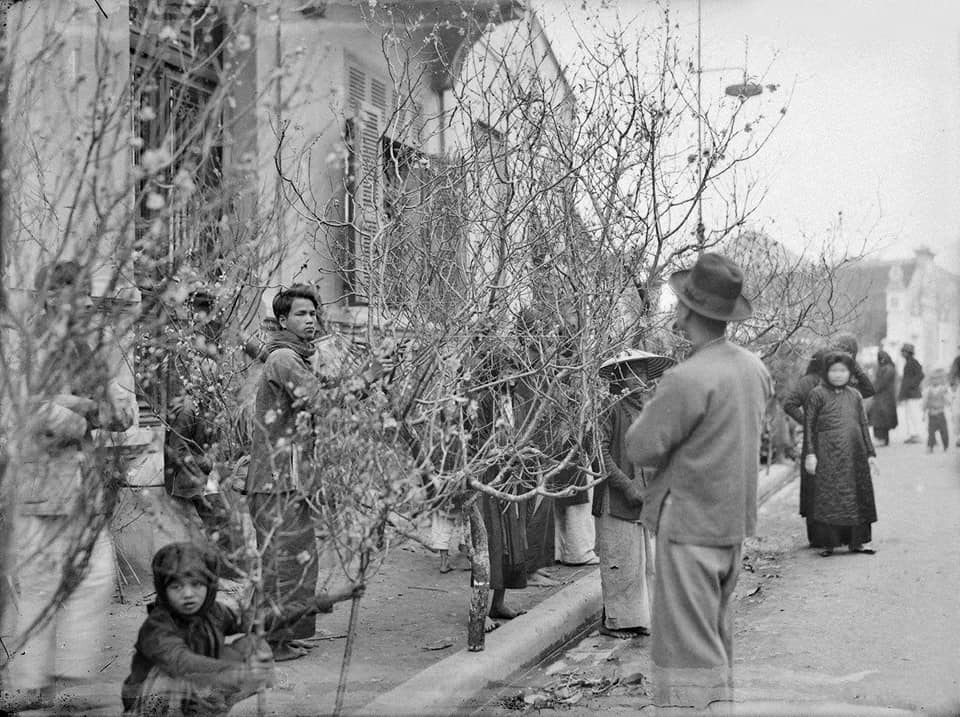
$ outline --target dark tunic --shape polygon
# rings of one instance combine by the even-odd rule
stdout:
[[[307,402],[316,396],[322,384],[309,363],[314,348],[285,329],[272,334],[266,347],[267,357],[258,385],[254,412],[251,457],[246,483],[250,514],[263,560],[263,596],[267,606],[274,607],[285,602],[310,599],[317,588],[319,554],[314,531],[314,511],[302,496],[313,491],[315,478],[308,462],[312,446],[296,439],[298,412],[308,409]],[[309,615],[289,626],[287,632],[277,632],[270,638],[277,641],[309,638],[315,633],[315,620]]]
[[[924,373],[920,364],[912,355],[906,358],[898,398],[899,401],[922,398],[921,384],[924,377]]]
[[[861,398],[856,390],[846,385],[839,388],[822,384],[810,392],[805,408],[804,456],[815,453],[817,460],[817,469],[813,481],[813,493],[810,516],[816,523],[832,527],[863,528],[875,522],[877,518],[872,481],[868,458],[876,455],[869,432]],[[845,540],[841,537],[840,542],[849,542],[849,537]],[[868,534],[860,543],[869,540]]]
[[[819,351],[809,363],[805,376],[801,377],[794,388],[783,402],[784,411],[803,427],[805,422],[804,408],[811,392],[821,384],[822,360],[826,351]],[[799,511],[800,515],[809,518],[812,510],[813,492],[813,482],[801,459],[800,472],[800,490]],[[864,399],[875,395],[875,388],[860,366],[854,362],[849,385],[854,386]],[[808,525],[808,538],[813,545],[819,545],[819,541],[814,531]]]
[[[898,421],[896,403],[896,370],[893,364],[888,362],[880,362],[874,384],[876,392],[869,411],[869,420],[874,429],[884,432],[894,429],[898,426]]]

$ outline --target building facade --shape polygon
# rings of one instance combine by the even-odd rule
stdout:
[[[947,368],[957,354],[960,343],[960,276],[948,271],[934,262],[935,254],[926,247],[916,249],[913,259],[857,262],[841,272],[841,286],[855,318],[851,322],[851,328],[860,337],[862,346],[883,349],[889,352],[896,362],[903,364],[898,352],[904,343],[914,344],[918,359],[928,372],[935,368]]]
[[[537,21],[515,0],[356,2],[351,1],[165,2],[134,0],[23,0],[7,5],[4,61],[11,71],[3,122],[4,186],[15,190],[3,211],[3,283],[15,311],[28,311],[37,296],[31,280],[38,266],[63,257],[74,257],[91,270],[97,302],[125,328],[116,347],[126,386],[141,397],[140,420],[119,440],[132,461],[117,520],[118,544],[132,571],[142,575],[154,548],[178,536],[176,511],[163,495],[164,417],[174,390],[141,386],[134,339],[146,315],[157,331],[178,318],[184,295],[222,284],[238,262],[248,261],[247,285],[258,299],[240,320],[254,330],[278,287],[304,281],[317,285],[327,321],[346,335],[362,338],[388,320],[398,295],[433,282],[448,285],[451,277],[428,278],[416,273],[416,257],[397,255],[427,233],[424,223],[438,172],[479,143],[507,163],[514,143],[506,116],[490,100],[525,74],[541,76],[567,117],[572,117],[572,94]],[[450,222],[467,252],[488,233],[476,212],[470,222]],[[441,265],[476,271],[457,248]],[[228,253],[225,237],[244,237]]]

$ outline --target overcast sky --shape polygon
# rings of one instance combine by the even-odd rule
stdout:
[[[745,37],[749,39],[749,71],[781,85],[777,98],[767,97],[767,103],[789,101],[787,115],[755,167],[769,190],[757,219],[770,234],[795,249],[801,248],[801,235],[824,236],[842,211],[844,232],[851,241],[867,236],[882,257],[911,256],[913,248],[925,244],[936,252],[938,262],[960,274],[960,0],[703,0],[703,68],[743,66]],[[577,40],[561,0],[533,0],[561,62],[573,57]],[[691,49],[696,44],[696,0],[674,0],[669,4]],[[652,0],[622,0],[602,14],[603,22],[615,23],[617,13],[626,20],[656,9]],[[722,87],[738,80],[736,71],[704,73],[703,90],[722,94]],[[580,2],[572,2],[574,19],[578,18]]]

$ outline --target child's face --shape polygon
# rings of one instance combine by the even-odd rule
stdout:
[[[202,607],[206,598],[208,589],[207,583],[202,579],[194,577],[183,577],[172,580],[166,588],[166,595],[169,604],[174,611],[184,615],[193,615]]]
[[[830,384],[837,387],[846,385],[848,383],[850,376],[850,372],[846,365],[838,362],[829,367],[827,376]]]

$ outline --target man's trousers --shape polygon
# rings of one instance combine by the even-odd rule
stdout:
[[[656,545],[656,573],[653,608],[652,645],[656,704],[662,706],[703,708],[712,701],[733,699],[732,665],[733,661],[733,596],[740,570],[742,548],[740,544],[729,546],[706,546],[674,542],[664,537],[670,524],[671,506],[669,496],[661,514],[660,529]]]

